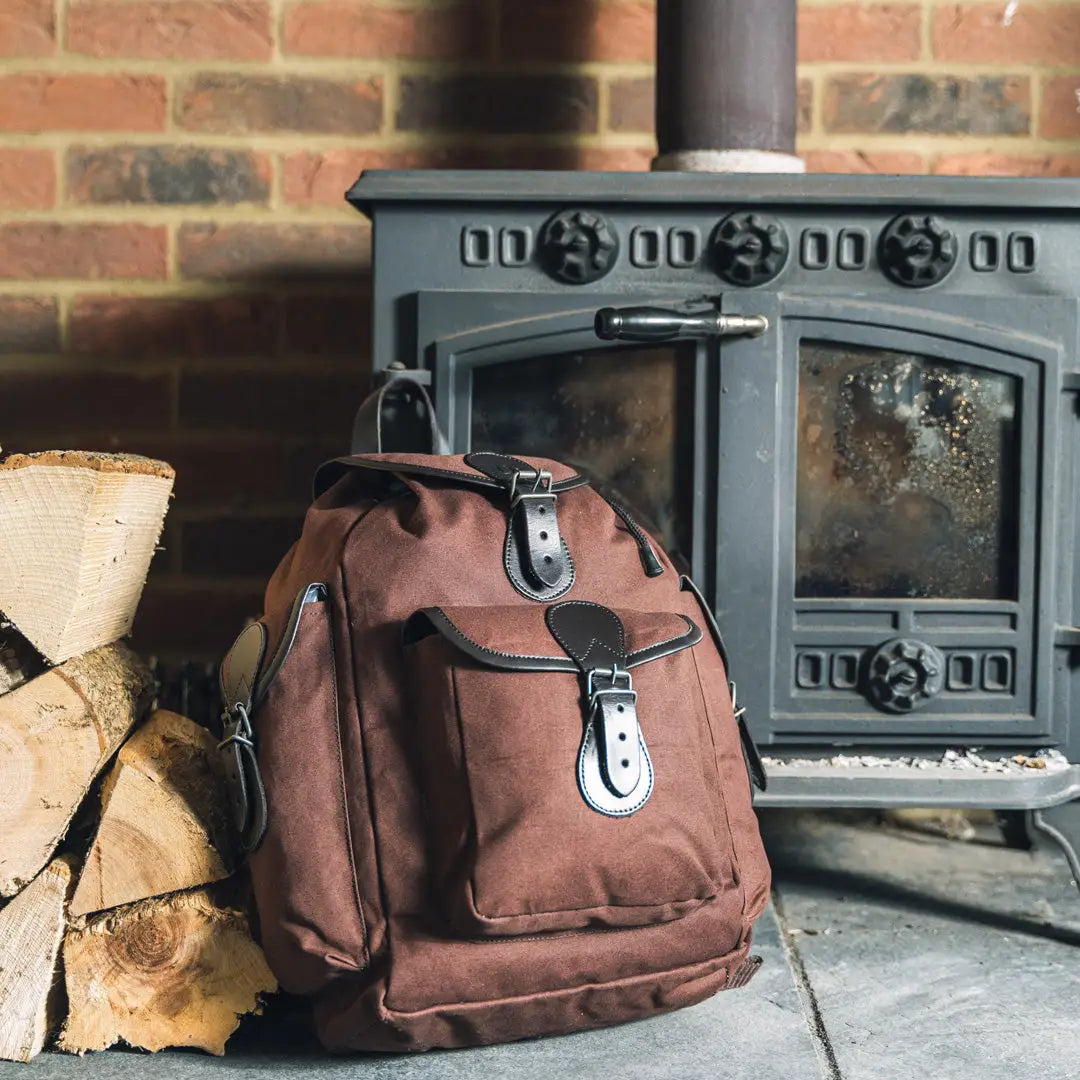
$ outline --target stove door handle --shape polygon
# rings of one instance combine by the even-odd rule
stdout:
[[[621,308],[606,307],[597,311],[594,324],[596,334],[601,340],[614,341],[656,342],[680,339],[706,339],[742,335],[756,336],[765,332],[769,325],[767,317],[758,315],[749,316],[722,314],[713,309],[685,313],[658,307],[637,306]]]

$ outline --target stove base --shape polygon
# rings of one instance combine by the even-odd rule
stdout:
[[[832,765],[788,765],[773,763],[768,767],[768,790],[754,793],[756,808],[851,808],[878,809],[912,807],[1009,810],[1023,810],[1027,836],[1031,844],[1043,847],[1053,845],[1065,854],[1075,884],[1080,890],[1080,763],[1051,771],[1033,770],[1001,774],[902,764],[868,767],[848,767]]]
[[[835,766],[824,763],[819,766],[770,763],[768,767],[768,790],[755,796],[756,807],[850,808],[941,807],[1040,810],[1080,799],[1080,763],[1052,771],[1035,770],[1002,774],[900,764],[867,768]]]

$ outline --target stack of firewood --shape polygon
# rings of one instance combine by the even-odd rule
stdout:
[[[175,712],[155,711],[151,669],[121,640],[128,633],[164,519],[175,475],[165,463],[123,455],[49,453],[0,460],[0,897],[0,1059],[31,1060],[53,1033],[60,1049],[80,1054],[122,1041],[137,1047],[196,1046],[219,1055],[242,1014],[259,1009],[259,998],[276,986],[250,930],[247,889],[237,875],[214,736]]]

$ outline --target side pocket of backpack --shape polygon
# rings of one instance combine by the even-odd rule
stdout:
[[[262,943],[269,962],[284,989],[297,993],[313,993],[337,976],[362,970],[368,963],[367,933],[357,886],[343,761],[338,696],[338,669],[329,590],[318,584],[302,588],[277,651],[266,661],[256,687],[251,719],[252,739],[266,795],[266,829],[248,858],[259,912]]]

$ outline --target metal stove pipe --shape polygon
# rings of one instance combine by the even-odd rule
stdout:
[[[659,153],[652,166],[655,170],[737,172],[803,172],[804,164],[795,154],[796,114],[796,0],[657,0],[656,127]]]

